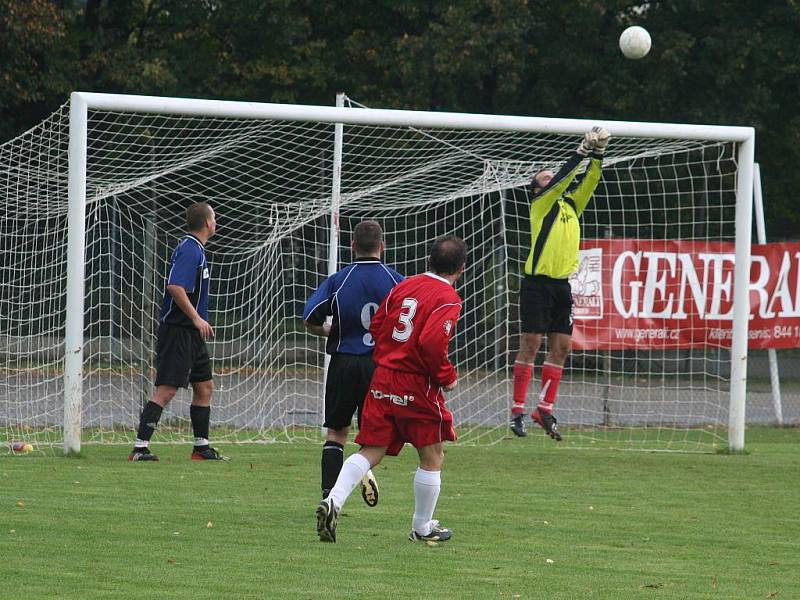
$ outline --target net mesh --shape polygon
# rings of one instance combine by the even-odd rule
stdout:
[[[185,208],[196,200],[208,200],[217,212],[218,232],[206,247],[212,271],[211,322],[216,334],[210,346],[216,385],[212,409],[213,441],[319,440],[322,419],[323,341],[306,333],[300,318],[304,301],[327,274],[331,220],[334,126],[330,123],[152,115],[90,110],[88,125],[84,375],[81,419],[83,442],[127,443],[133,440],[140,410],[152,392],[155,328],[170,255],[183,231]],[[527,188],[534,172],[560,166],[577,143],[576,135],[345,125],[339,216],[339,266],[351,261],[349,232],[362,218],[378,219],[386,233],[385,261],[406,275],[424,271],[431,241],[450,232],[465,238],[469,248],[468,271],[458,286],[465,305],[451,349],[461,383],[448,399],[462,443],[494,443],[508,436],[512,365],[519,335],[517,292],[530,241]],[[59,444],[62,438],[67,216],[68,104],[35,129],[0,147],[0,200],[4,216],[0,243],[0,440]],[[722,349],[644,351],[633,346],[619,351],[575,351],[569,360],[556,407],[566,446],[693,450],[725,443],[730,359]],[[733,241],[735,227],[736,145],[698,141],[614,137],[595,198],[583,216],[583,237]],[[180,392],[166,409],[154,440],[190,441],[189,392]]]

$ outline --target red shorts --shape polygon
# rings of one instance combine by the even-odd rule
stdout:
[[[452,415],[445,405],[445,399],[441,389],[426,376],[376,367],[363,405],[361,426],[355,441],[359,445],[386,447],[388,455],[396,456],[407,442],[418,448],[445,441],[456,441]]]

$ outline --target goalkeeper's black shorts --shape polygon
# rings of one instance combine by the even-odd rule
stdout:
[[[360,355],[333,353],[329,364],[325,387],[325,419],[323,426],[334,429],[341,429],[352,424],[353,417],[357,412],[359,427],[361,420],[361,411],[365,397],[369,389],[371,379],[375,368],[371,354]]]
[[[522,333],[560,333],[572,336],[573,328],[573,304],[570,284],[567,279],[554,279],[546,276],[538,275],[531,276],[527,275],[522,280],[519,299],[519,308]]]

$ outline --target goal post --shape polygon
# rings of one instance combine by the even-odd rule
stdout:
[[[745,420],[748,344],[749,294],[753,201],[753,179],[755,147],[754,130],[750,129],[750,135],[739,141],[739,175],[737,183],[735,252],[736,256],[734,282],[733,334],[731,345],[731,390],[728,443],[730,451],[743,451],[745,444]]]
[[[87,139],[87,104],[79,94],[71,94],[69,129],[67,250],[66,311],[64,342],[64,438],[63,445],[65,454],[78,453],[81,447],[81,414],[83,390],[84,301],[85,231],[86,211]]]
[[[767,350],[768,358],[768,364],[770,379],[770,386],[773,406],[777,425],[783,425],[783,413],[780,386],[780,382],[777,353],[773,347]],[[755,162],[753,175],[754,179],[754,204],[756,224],[756,239],[759,244],[766,244],[767,242],[760,172],[759,164]]]
[[[121,285],[157,298],[167,252],[180,229],[179,209],[198,193],[222,204],[220,233],[210,246],[218,316],[223,320],[213,357],[224,378],[215,400],[215,419],[232,442],[316,437],[321,420],[322,347],[296,327],[298,308],[304,298],[335,265],[347,260],[349,228],[360,219],[378,216],[387,232],[387,261],[410,275],[422,269],[432,236],[452,232],[470,239],[470,269],[462,284],[466,307],[452,348],[464,376],[451,404],[466,442],[491,443],[505,436],[510,396],[509,357],[515,346],[518,260],[526,245],[525,190],[535,168],[557,167],[589,127],[600,124],[612,131],[612,148],[603,172],[610,175],[589,228],[598,239],[606,229],[641,238],[669,228],[669,203],[684,195],[695,203],[684,226],[692,239],[736,244],[729,377],[705,367],[709,356],[667,357],[671,371],[656,374],[653,357],[629,347],[643,366],[636,371],[640,379],[661,377],[662,384],[640,383],[623,364],[630,356],[587,352],[575,359],[580,376],[563,393],[564,408],[574,419],[576,445],[589,446],[601,438],[595,394],[606,393],[605,402],[621,408],[614,421],[621,428],[669,428],[670,433],[654,439],[656,447],[679,448],[701,428],[727,428],[726,442],[731,451],[744,448],[754,136],[753,128],[469,114],[257,103],[74,92],[69,103],[69,133],[63,363],[63,450],[78,452],[88,426],[92,441],[120,442],[130,437],[148,373],[130,366],[147,361],[149,331],[139,323],[153,316],[134,299],[105,298]],[[102,331],[111,302],[128,302],[115,308],[124,320],[124,360],[105,347],[100,333],[92,350],[92,374],[86,374],[87,329]],[[154,237],[155,274],[119,259],[106,247],[116,245],[128,252],[137,239]],[[185,437],[186,425],[177,411],[164,417],[165,427]],[[677,379],[679,361],[700,365],[689,383]],[[709,411],[682,417],[681,407],[710,405]],[[143,199],[158,206],[152,216],[141,215]],[[642,202],[642,219],[631,220],[636,202]],[[341,241],[334,203],[341,201]],[[120,222],[122,242],[107,232]],[[88,410],[87,397],[101,408]],[[234,311],[235,299],[247,306]]]

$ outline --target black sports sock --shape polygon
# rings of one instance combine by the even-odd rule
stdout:
[[[148,401],[141,413],[139,425],[137,433],[137,438],[144,441],[150,440],[159,422],[163,409],[161,406],[151,401]]]
[[[210,417],[210,406],[202,406],[190,405],[190,417],[195,438],[209,439]]]
[[[323,500],[328,494],[335,484],[341,470],[344,461],[343,452],[343,445],[333,441],[326,441],[323,447],[321,463],[321,479]]]

